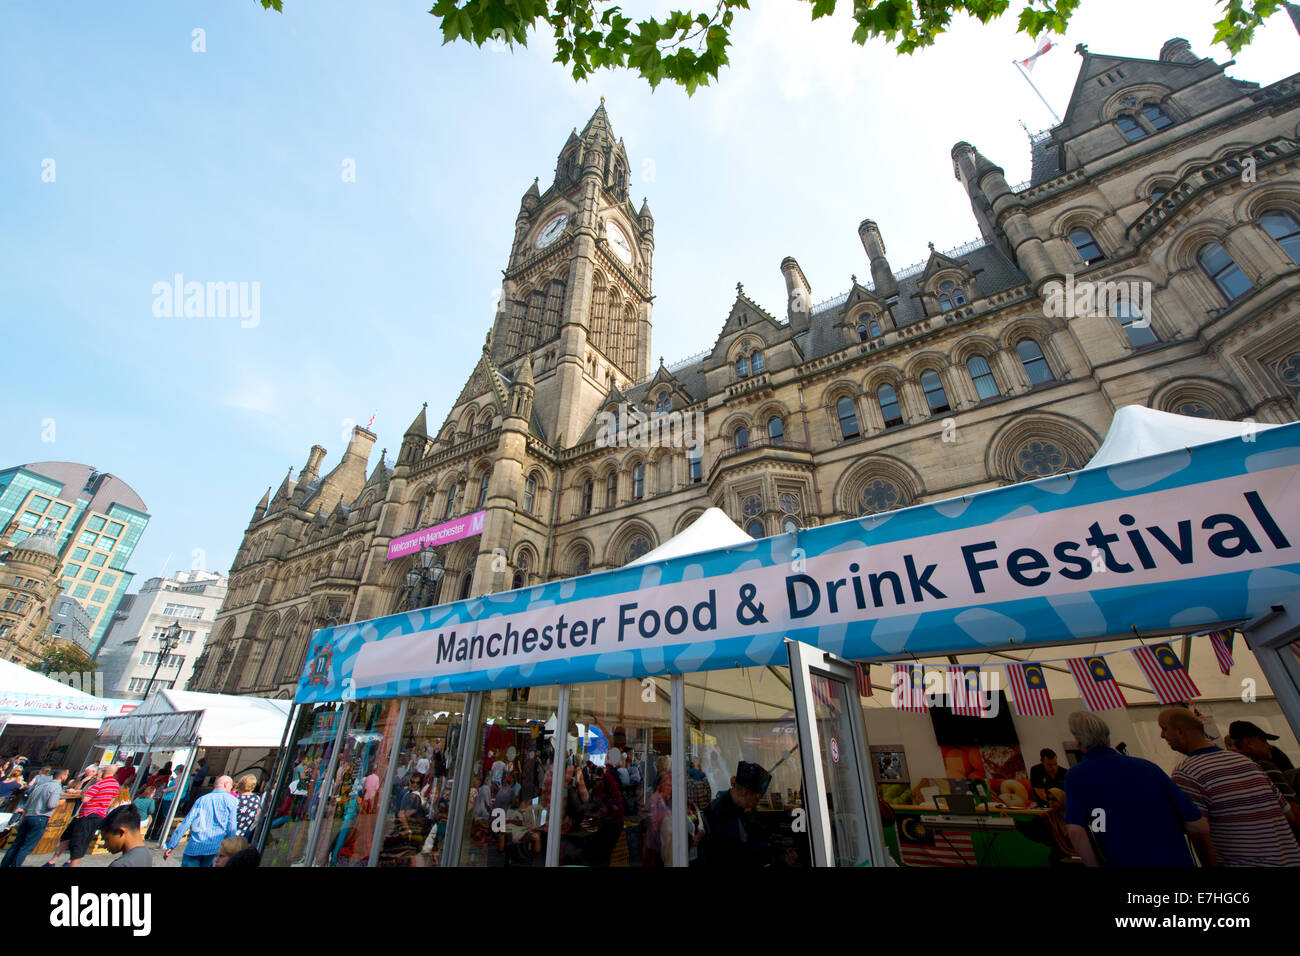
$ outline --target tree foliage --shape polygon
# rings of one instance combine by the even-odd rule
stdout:
[[[748,0],[716,0],[711,12],[673,11],[665,16],[633,22],[616,2],[605,0],[436,0],[429,13],[438,19],[445,43],[457,41],[527,46],[529,29],[552,31],[556,45],[555,61],[569,68],[575,80],[585,79],[598,70],[627,68],[636,71],[654,88],[666,79],[683,87],[688,94],[718,78],[719,69],[727,64],[730,32],[737,10],[749,10]],[[781,0],[808,4],[812,20],[831,15],[840,3],[851,4],[855,26],[850,39],[860,45],[878,36],[904,54],[933,45],[957,15],[972,17],[985,24],[1007,13],[1013,0]],[[1283,0],[1216,0],[1225,15],[1216,24],[1215,43],[1223,42],[1234,55],[1251,42],[1261,23],[1282,8]],[[1062,34],[1083,0],[1019,0],[1018,30],[1035,38],[1044,33]],[[264,8],[283,12],[283,0],[258,0]]]
[[[56,646],[52,645],[38,662],[28,665],[29,670],[51,673],[78,673],[95,671],[98,666],[84,651],[75,646]]]

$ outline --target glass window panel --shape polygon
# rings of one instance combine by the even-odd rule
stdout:
[[[1128,114],[1120,114],[1117,118],[1117,125],[1125,137],[1130,141],[1137,141],[1143,139],[1147,134],[1146,130],[1140,125],[1132,115]]]
[[[1075,229],[1070,232],[1069,237],[1083,261],[1089,264],[1104,259],[1105,257],[1099,245],[1090,232],[1084,229]]]
[[[87,568],[82,575],[82,580],[93,583],[98,579],[99,571],[93,568]]]
[[[87,523],[87,527],[92,531],[98,532],[105,526],[105,518],[98,516],[91,516]]]
[[[1033,339],[1023,339],[1017,345],[1017,351],[1031,384],[1036,385],[1052,381],[1052,373],[1038,344]]]
[[[1156,104],[1150,103],[1143,106],[1141,111],[1143,116],[1155,130],[1160,130],[1173,124],[1173,120]]]
[[[949,410],[949,405],[939,375],[932,368],[923,372],[920,379],[930,410],[932,414],[939,414]]]
[[[89,585],[81,584],[74,589],[73,596],[76,598],[85,598],[90,592]]]
[[[36,527],[40,519],[40,515],[29,511],[24,511],[19,517],[18,521],[21,526],[32,528]]]
[[[304,862],[311,821],[320,797],[320,779],[327,769],[334,744],[339,716],[334,704],[319,704],[304,707],[300,712],[290,737],[291,770],[271,801],[272,818],[261,860],[261,866],[285,866]]]
[[[82,545],[93,546],[98,537],[99,536],[89,531],[82,531],[78,538],[78,543]]]
[[[573,685],[571,693],[565,755],[561,864],[624,867],[671,865],[671,700],[670,679],[654,677],[649,685],[635,679]]]
[[[57,519],[61,520],[67,516],[70,510],[69,506],[61,503],[56,502],[48,511],[49,515]]]
[[[105,586],[111,587],[116,583],[117,579],[116,575],[110,574],[104,574],[100,582]]]
[[[497,690],[484,693],[482,719],[466,742],[473,754],[468,807],[458,865],[481,867],[515,866],[538,867],[545,865],[550,790],[548,776],[558,718],[558,686],[549,686],[509,690]]]
[[[902,424],[902,416],[895,389],[890,385],[880,385],[877,395],[881,410],[885,428],[887,428]]]
[[[871,320],[869,328],[871,337],[874,338],[878,337],[882,334],[880,325],[876,320]]]
[[[96,603],[101,604],[107,601],[108,597],[108,590],[100,588],[95,590],[91,600]]]
[[[82,547],[77,547],[71,556],[74,561],[85,561],[89,554],[87,549]]]
[[[33,495],[30,500],[28,507],[43,513],[48,508],[51,503],[51,499],[38,495]]]
[[[121,523],[115,522],[109,522],[108,525],[107,533],[115,537],[121,536],[124,527]]]
[[[1295,217],[1286,211],[1276,210],[1265,213],[1261,218],[1261,224],[1269,234],[1283,249],[1293,262],[1300,263],[1300,224]]]
[[[1158,339],[1151,327],[1149,321],[1143,322],[1140,310],[1128,300],[1121,300],[1116,307],[1116,316],[1134,347],[1138,348],[1155,343]]]
[[[1240,268],[1222,246],[1217,243],[1209,243],[1200,250],[1198,257],[1203,269],[1229,301],[1234,300],[1252,289],[1253,285]]]
[[[107,560],[107,555],[98,553],[91,555],[90,563],[96,567],[103,566]]]
[[[439,866],[446,836],[454,771],[466,699],[465,695],[443,695],[410,699],[382,833],[383,844],[377,862],[380,867],[424,865]]]
[[[315,851],[315,866],[368,866],[378,821],[379,792],[385,778],[399,728],[400,700],[358,702],[344,736]]]
[[[749,434],[747,428],[742,427],[737,429],[734,435],[734,443],[735,447],[738,451],[742,451],[748,448],[749,442]]]
[[[769,437],[773,445],[780,445],[783,441],[783,424],[782,419],[778,416],[774,416],[769,419],[768,425]]]
[[[978,395],[981,401],[997,397],[999,393],[996,383],[987,360],[982,356],[976,355],[968,359],[967,366]]]
[[[81,573],[81,566],[77,565],[68,565],[64,571],[64,576],[75,578]]]
[[[747,358],[741,355],[736,361],[736,371],[738,377],[745,377],[749,374],[749,370]]]
[[[810,852],[806,834],[794,832],[795,810],[802,808],[802,770],[789,669],[783,666],[726,669],[685,675],[685,707],[687,739],[688,836],[696,836],[690,820],[695,816],[704,820],[703,835],[693,847],[692,863],[710,869],[758,868],[765,866],[810,866]],[[745,785],[749,773],[741,774],[740,762],[757,765],[763,771]]]
[[[846,396],[837,401],[837,411],[842,435],[844,439],[855,437],[859,434],[856,412],[852,399]]]
[[[761,373],[764,368],[764,360],[761,352],[754,352],[751,357],[752,369],[755,374]]]

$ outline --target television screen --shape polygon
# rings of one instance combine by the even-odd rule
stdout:
[[[941,746],[994,745],[1019,745],[1009,702],[1004,692],[999,691],[992,700],[991,716],[976,717],[955,715],[950,707],[942,706],[930,706],[929,713],[934,727],[937,743]]]

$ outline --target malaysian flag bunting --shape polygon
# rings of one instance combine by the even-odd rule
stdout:
[[[972,837],[970,832],[934,830],[924,824],[917,815],[899,813],[897,817],[897,835],[901,861],[904,866],[974,866],[976,862]]]
[[[1092,712],[1127,707],[1126,701],[1107,664],[1100,655],[1087,658],[1068,659],[1068,666],[1079,688],[1086,705]]]
[[[857,662],[856,667],[857,688],[860,697],[872,697],[874,692],[871,681],[870,665],[862,662]]]
[[[1037,47],[1036,52],[1029,57],[1025,59],[1018,61],[1023,68],[1031,72],[1037,59],[1057,45],[1050,39],[1044,37]]]
[[[1213,631],[1208,634],[1217,661],[1222,674],[1228,675],[1234,663],[1232,652],[1233,632],[1229,630],[1223,631]]]
[[[1193,699],[1201,695],[1170,645],[1163,643],[1149,646],[1131,648],[1148,681],[1152,686],[1159,700],[1166,705]]]
[[[979,717],[984,716],[981,696],[979,690],[979,667],[947,666],[948,691],[951,708],[956,715]]]
[[[1038,664],[1029,663],[1007,665],[1009,681],[1013,690],[1015,711],[1021,716],[1054,716],[1053,705],[1048,691],[1043,668]]]
[[[923,669],[920,665],[895,664],[892,700],[896,709],[916,713],[924,713],[928,711],[925,698]]]

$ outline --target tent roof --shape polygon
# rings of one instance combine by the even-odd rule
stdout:
[[[73,687],[47,677],[38,672],[29,670],[10,661],[0,660],[0,689],[7,693],[39,695],[55,697],[93,699],[93,696]]]
[[[752,543],[753,539],[733,522],[722,510],[716,507],[710,507],[686,529],[655,549],[630,562],[626,566],[635,566],[736,545]]]
[[[134,717],[183,712],[203,712],[199,727],[200,745],[206,747],[280,747],[292,701],[167,689],[153,693],[130,715]]]
[[[1141,405],[1128,405],[1120,408],[1115,414],[1103,444],[1084,468],[1098,468],[1223,439],[1244,436],[1244,426],[1263,430],[1277,425],[1261,425],[1245,426],[1242,422],[1214,420],[1159,411]]]

